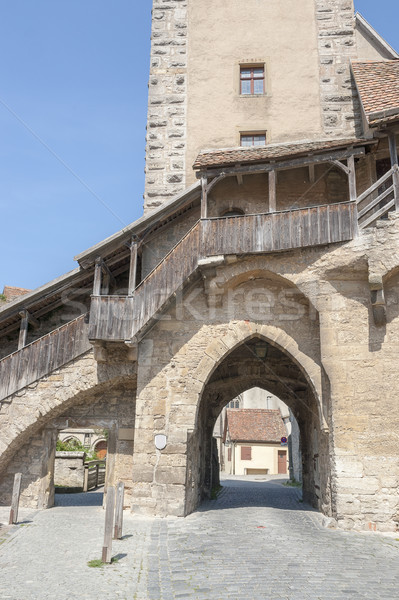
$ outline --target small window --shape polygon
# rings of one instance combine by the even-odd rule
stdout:
[[[251,460],[251,454],[252,448],[250,447],[241,446],[241,460]]]
[[[230,446],[228,449],[228,459],[226,459],[230,462],[231,462],[232,454],[232,449]]]
[[[266,146],[266,133],[260,133],[250,134],[244,133],[246,134],[241,134],[240,139],[240,146],[247,147],[262,146]]]
[[[265,91],[265,87],[264,83],[265,79],[265,73],[264,66],[249,67],[245,66],[240,66],[240,95],[262,95]]]

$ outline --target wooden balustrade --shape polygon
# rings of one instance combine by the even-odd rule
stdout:
[[[31,384],[56,369],[71,361],[91,348],[88,337],[88,327],[85,321],[85,314],[81,316],[38,339],[21,349],[3,358],[0,362],[0,400],[1,400]]]
[[[370,226],[378,219],[383,217],[395,207],[395,196],[398,203],[399,199],[399,191],[397,182],[398,180],[398,166],[394,165],[388,172],[356,199],[358,215],[359,227],[362,229]]]
[[[130,296],[126,297],[118,296],[92,296],[91,302],[90,313],[89,330],[88,334],[90,340],[124,341],[132,338],[134,309],[134,299]]]
[[[90,324],[86,326],[84,314],[0,361],[0,399],[3,399],[67,363],[91,348],[90,341],[100,340],[112,342],[130,340],[164,309],[165,305],[178,291],[197,268],[199,259],[217,255],[265,253],[348,241],[353,238],[356,227],[356,203],[350,202],[299,209],[276,213],[204,219],[198,221],[184,237],[137,287],[132,296],[93,296],[90,314]],[[378,181],[374,188],[378,188]]]
[[[355,223],[355,203],[337,203],[339,204],[324,205],[281,212],[242,216],[208,219],[202,221],[202,254],[206,256],[230,254],[263,253],[348,241],[353,238]]]

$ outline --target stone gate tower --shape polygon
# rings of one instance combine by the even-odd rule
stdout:
[[[399,56],[360,15],[354,15],[352,0],[154,0],[148,123],[145,216],[77,256],[77,269],[0,307],[0,502],[9,503],[14,473],[22,472],[22,503],[42,508],[52,504],[56,432],[69,426],[107,428],[109,435],[106,484],[125,481],[126,499],[134,511],[148,514],[186,516],[210,495],[215,478],[212,432],[221,410],[239,394],[257,386],[280,398],[291,409],[300,429],[304,498],[345,528],[399,530],[399,416],[397,411],[399,346],[399,176],[397,145],[399,126]]]
[[[166,201],[195,181],[192,165],[198,152],[205,148],[227,148],[239,146],[241,134],[256,132],[265,134],[266,144],[300,140],[353,136],[359,129],[359,105],[350,75],[349,59],[357,57],[357,38],[365,38],[361,28],[356,27],[352,0],[293,0],[260,2],[256,0],[232,0],[228,2],[211,0],[154,0],[149,95],[145,205],[146,212]],[[254,94],[241,94],[240,71],[245,67],[263,69],[264,81]],[[364,58],[374,58],[374,50],[370,45]]]

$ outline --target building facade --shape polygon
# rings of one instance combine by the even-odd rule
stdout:
[[[213,2],[209,0],[154,0],[144,217],[77,256],[77,269],[0,307],[0,502],[9,503],[14,473],[22,472],[22,503],[43,508],[51,505],[55,447],[58,431],[68,428],[106,429],[108,433],[107,486],[124,480],[127,499],[136,513],[187,516],[210,494],[215,473],[212,433],[221,409],[240,394],[257,386],[280,398],[290,409],[300,429],[304,499],[346,528],[394,531],[399,527],[397,378],[399,319],[399,184],[397,146],[399,119],[398,54],[359,16],[354,15],[352,0],[254,1]]]

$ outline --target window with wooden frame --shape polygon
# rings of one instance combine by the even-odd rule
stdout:
[[[262,146],[266,146],[266,132],[256,132],[254,133],[240,133],[240,146],[247,147]]]
[[[264,65],[260,65],[252,66],[240,65],[240,94],[245,96],[256,95],[263,95],[265,92],[265,69]]]
[[[251,447],[241,446],[241,460],[251,460],[252,456],[252,449]]]

